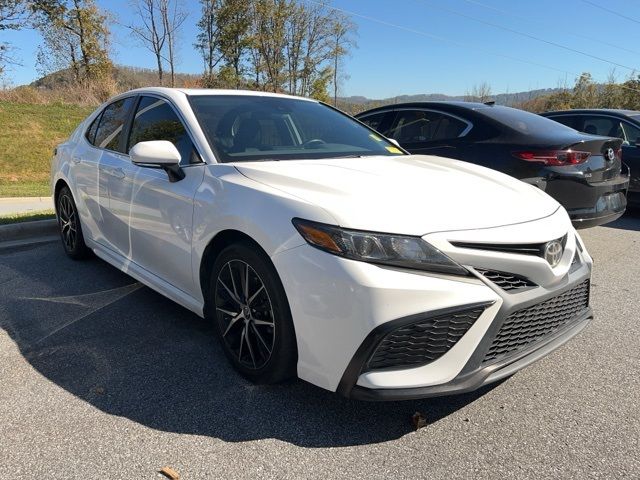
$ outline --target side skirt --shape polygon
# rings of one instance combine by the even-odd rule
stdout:
[[[203,309],[203,304],[190,295],[152,273],[116,252],[92,240],[85,239],[88,247],[92,249],[97,256],[108,263],[157,292],[170,299],[201,317],[204,318]]]

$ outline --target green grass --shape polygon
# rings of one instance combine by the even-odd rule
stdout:
[[[45,197],[51,195],[49,181],[47,180],[39,182],[35,181],[4,182],[0,180],[0,197]]]
[[[55,218],[55,213],[53,209],[49,209],[45,210],[25,213],[13,214],[5,216],[0,216],[0,225],[3,225],[31,221],[42,220]]]
[[[0,101],[0,173],[0,197],[37,196],[50,196],[49,179],[50,163],[54,147],[67,138],[81,121],[92,111],[93,107],[64,104],[28,104]]]

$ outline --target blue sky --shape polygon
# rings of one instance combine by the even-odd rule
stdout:
[[[512,92],[557,86],[566,80],[570,85],[579,72],[588,71],[599,81],[604,81],[612,70],[619,79],[624,79],[636,67],[640,73],[640,24],[590,5],[593,3],[640,21],[640,4],[635,0],[399,0],[333,0],[332,6],[357,14],[353,19],[358,26],[357,47],[345,62],[345,70],[350,78],[342,83],[341,94],[383,98],[404,94],[428,93],[465,94],[475,84],[485,81],[491,85],[493,93]],[[15,66],[8,74],[15,85],[28,83],[38,77],[35,58],[40,39],[36,31],[2,32],[2,40],[13,43],[22,66]],[[197,0],[182,0],[189,15],[181,34],[178,71],[197,73],[201,71],[201,61],[193,46],[200,9]],[[116,63],[153,68],[153,59],[150,53],[128,34],[126,30],[114,24],[112,57]],[[127,0],[98,0],[99,5],[115,14],[125,24],[131,9]],[[586,53],[592,57],[535,40],[530,35]]]

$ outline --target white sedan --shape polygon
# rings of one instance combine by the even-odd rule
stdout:
[[[74,260],[94,254],[188,309],[214,322],[226,355],[239,372],[254,382],[269,383],[296,376],[329,390],[358,399],[409,399],[472,390],[507,376],[552,351],[584,328],[590,319],[589,289],[592,261],[562,206],[538,189],[500,173],[462,162],[430,156],[412,156],[349,116],[317,101],[275,94],[237,91],[149,88],[122,93],[94,111],[55,152],[51,177],[63,247]]]

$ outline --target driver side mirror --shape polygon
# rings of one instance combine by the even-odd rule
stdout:
[[[164,140],[158,140],[156,141],[149,141],[139,142],[130,149],[129,154],[133,164],[143,167],[161,168],[166,171],[171,182],[175,182],[182,179],[186,176],[180,166],[181,156],[178,150],[171,142]]]

